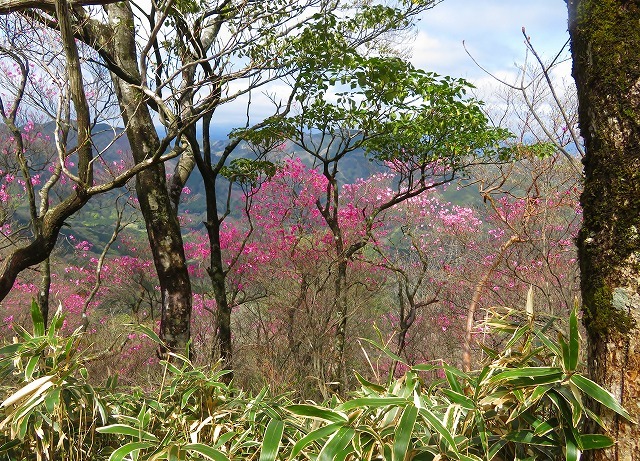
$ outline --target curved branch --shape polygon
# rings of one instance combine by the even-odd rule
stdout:
[[[55,0],[0,0],[0,14],[4,15],[15,12],[21,12],[30,9],[39,9],[52,12],[55,10]],[[68,3],[71,8],[96,5],[104,5],[116,2],[120,0],[70,0]]]

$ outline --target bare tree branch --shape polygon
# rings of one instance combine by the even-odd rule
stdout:
[[[55,9],[55,0],[0,0],[0,14],[5,14],[33,9],[39,9],[53,12]],[[120,0],[71,0],[68,2],[71,8],[96,5],[104,5],[116,2]]]

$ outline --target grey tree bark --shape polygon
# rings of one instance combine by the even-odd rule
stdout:
[[[160,336],[170,350],[183,351],[190,337],[190,320],[192,304],[192,292],[176,209],[173,205],[167,185],[164,163],[158,163],[139,173],[136,177],[136,192],[144,219],[161,290],[162,308],[160,326]],[[134,160],[140,162],[152,157],[168,146],[162,146],[142,90],[136,85],[120,77],[112,70],[112,78],[120,106]],[[110,40],[105,44],[118,71],[122,72],[134,81],[142,82],[137,57],[133,13],[128,2],[121,2],[105,6],[109,16],[109,29]]]

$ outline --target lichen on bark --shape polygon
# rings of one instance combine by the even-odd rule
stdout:
[[[640,418],[640,359],[640,331],[637,327],[640,311],[640,162],[640,7],[637,1],[603,0],[567,0],[574,76],[578,92],[580,130],[585,142],[584,189],[581,199],[583,214],[583,226],[577,240],[581,273],[581,289],[585,324],[588,340],[588,366],[592,378],[615,395],[635,419]],[[612,415],[605,409],[594,404],[593,408],[618,443],[610,449],[585,453],[588,459],[607,460],[640,460],[640,435],[638,427]]]
[[[638,119],[640,99],[636,83],[640,74],[640,30],[632,17],[639,15],[636,2],[622,2],[610,0],[568,1],[574,60],[574,74],[578,88],[580,106],[580,125],[588,154],[585,160],[585,186],[581,201],[584,211],[584,225],[578,239],[581,263],[583,301],[585,308],[585,323],[592,334],[628,333],[635,325],[626,310],[614,305],[613,293],[619,285],[627,285],[626,276],[629,261],[638,260],[631,256],[640,252],[637,230],[640,226],[640,145],[638,141]]]

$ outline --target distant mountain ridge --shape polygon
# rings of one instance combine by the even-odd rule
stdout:
[[[123,192],[116,190],[95,197],[68,222],[68,227],[63,230],[63,234],[73,234],[75,238],[95,243],[97,251],[110,238],[115,220],[114,199]],[[133,163],[130,153],[131,149],[124,128],[110,126],[106,124],[97,124],[92,131],[92,143],[94,147],[94,156],[99,154],[108,165],[123,159],[129,164]],[[385,167],[365,156],[363,150],[359,149],[349,153],[341,160],[338,178],[340,183],[352,183],[361,178],[367,178],[374,174],[385,171]],[[195,226],[199,228],[199,223],[205,219],[206,203],[204,187],[199,173],[196,168],[190,177],[186,185],[190,191],[184,198],[181,208],[188,210]],[[313,159],[311,155],[290,142],[286,142],[275,158],[281,160],[287,157],[299,157],[308,166],[313,166]],[[241,143],[232,154],[232,158],[250,158],[255,154],[247,145]],[[53,139],[55,124],[51,122],[33,127]],[[227,145],[227,139],[212,140],[212,150],[220,154]],[[219,197],[226,197],[228,183],[222,177],[219,183]],[[457,202],[456,197],[466,202],[469,198],[468,191],[461,194],[453,193],[449,200]],[[173,173],[177,160],[174,159],[166,163],[166,170],[168,175]],[[71,147],[75,142],[75,134],[71,131],[67,142]],[[23,221],[27,219],[26,209],[18,214]],[[140,232],[144,232],[144,226],[141,220],[136,227]]]

